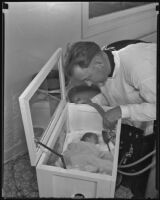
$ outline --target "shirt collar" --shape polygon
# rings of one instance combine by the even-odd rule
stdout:
[[[117,51],[112,51],[113,57],[114,57],[114,61],[115,65],[113,73],[111,78],[115,78],[116,77],[118,70],[119,72],[120,64],[120,59]]]
[[[109,49],[105,49],[104,51],[107,56],[108,57],[111,68],[111,72],[108,77],[112,77],[114,71],[115,65],[114,58],[111,50]]]
[[[103,51],[107,54],[111,67],[111,72],[108,78],[114,78],[116,75],[120,65],[120,61],[119,56],[117,52],[118,51],[111,50],[113,49],[102,48]]]

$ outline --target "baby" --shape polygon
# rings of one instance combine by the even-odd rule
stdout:
[[[76,168],[80,170],[91,172],[104,173],[111,174],[113,165],[113,155],[109,152],[100,150],[98,146],[99,144],[99,139],[97,134],[90,132],[86,132],[81,138],[79,142],[71,142],[67,147],[63,154],[67,168],[70,169]],[[62,164],[60,160],[59,161],[55,163],[57,167],[58,166],[62,167]]]
[[[99,140],[97,134],[90,132],[85,133],[82,137],[81,140],[81,141],[88,142],[95,144],[98,144],[99,142]]]
[[[98,147],[97,143],[98,145],[99,143],[99,139],[97,134],[90,132],[88,132],[84,134],[80,140],[84,142],[88,142],[92,144],[95,144],[97,149]],[[103,159],[108,159],[112,161],[113,161],[113,157],[112,153],[100,150],[99,151],[99,155],[97,156]]]

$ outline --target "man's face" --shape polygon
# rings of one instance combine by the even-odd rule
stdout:
[[[81,68],[79,65],[75,66],[74,70],[73,71],[73,77],[78,80],[81,81],[85,82],[88,86],[91,86],[93,84],[99,86],[103,86],[107,79],[110,72],[110,68],[107,65],[104,59],[101,55],[96,55],[92,60],[89,65],[88,68]]]

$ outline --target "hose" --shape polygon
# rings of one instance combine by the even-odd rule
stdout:
[[[89,100],[85,103],[93,107],[98,111],[102,118],[104,117],[105,112],[101,106],[96,103],[93,103],[93,102]]]
[[[55,96],[51,95],[48,93],[48,96],[55,100],[59,102],[60,100],[61,99]]]
[[[135,176],[143,173],[149,169],[155,166],[156,162],[152,162],[152,163],[143,169],[137,172],[133,173],[124,172],[120,170],[118,170],[119,173],[123,175],[130,176]]]
[[[121,168],[125,168],[133,166],[141,162],[152,155],[156,153],[156,150],[155,150],[151,152],[142,158],[132,163],[125,165],[120,165],[117,167]]]

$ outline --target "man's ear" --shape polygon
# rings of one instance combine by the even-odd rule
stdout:
[[[98,70],[96,69],[101,69],[101,64],[99,63],[97,63],[93,65],[92,69]]]
[[[97,55],[96,55],[94,59],[95,59],[93,66],[93,68],[98,69],[96,68],[101,69],[103,65],[103,61],[101,55],[99,54]]]

